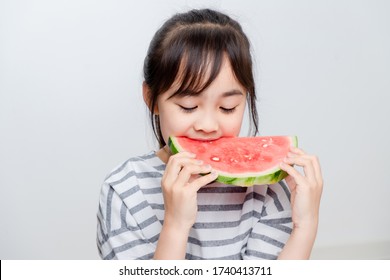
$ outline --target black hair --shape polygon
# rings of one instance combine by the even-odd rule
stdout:
[[[249,107],[252,134],[256,135],[258,131],[258,117],[256,107],[256,98],[249,41],[238,22],[220,12],[208,9],[201,9],[177,14],[165,22],[152,38],[144,63],[144,80],[150,91],[150,116],[153,130],[161,148],[166,144],[161,133],[159,117],[153,113],[159,95],[167,91],[175,81],[179,81],[179,89],[172,95],[185,94],[193,94],[200,93],[210,85],[218,75],[224,56],[229,60],[234,74],[238,81],[247,91],[247,100]]]

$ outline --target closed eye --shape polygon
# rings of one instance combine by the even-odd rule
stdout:
[[[227,114],[232,113],[236,110],[236,107],[229,108],[221,107],[220,108],[222,111],[223,112]]]
[[[178,105],[182,111],[184,111],[186,113],[190,113],[194,111],[198,106],[191,107],[187,107],[179,105]]]

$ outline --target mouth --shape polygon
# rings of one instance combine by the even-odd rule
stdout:
[[[191,140],[203,142],[210,142],[215,141],[222,138],[231,138],[229,137],[225,137],[209,138],[204,138],[190,137],[182,136],[185,137]]]

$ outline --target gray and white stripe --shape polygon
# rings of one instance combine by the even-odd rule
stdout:
[[[291,232],[292,226],[290,203],[290,194],[286,185],[282,181],[280,184],[257,186],[245,188],[216,184],[201,188],[198,194],[198,212],[197,219],[190,232],[187,245],[186,259],[275,259],[281,251]],[[131,158],[112,171],[106,178],[102,187],[98,215],[97,246],[102,259],[152,259],[164,219],[164,205],[160,183],[166,165],[152,152],[143,156]]]

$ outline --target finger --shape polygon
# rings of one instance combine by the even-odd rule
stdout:
[[[290,191],[290,192],[294,192],[296,188],[296,183],[293,177],[289,175],[285,178],[285,180],[286,182]]]
[[[303,155],[309,157],[312,161],[315,174],[315,175],[317,182],[321,182],[321,185],[323,180],[322,175],[322,173],[318,157],[314,155],[309,155],[305,153],[302,149],[295,147],[291,147],[290,151],[292,152],[290,153],[292,157],[298,155]]]
[[[196,154],[189,152],[185,151],[181,151],[183,152],[180,152],[174,155],[177,157],[182,157],[195,158],[196,156]]]
[[[171,173],[175,175],[179,174],[179,173],[182,169],[184,167],[188,165],[195,165],[199,166],[203,165],[203,161],[201,160],[191,158],[181,157],[177,157],[169,160],[167,165],[166,170],[170,173]]]
[[[284,162],[289,164],[292,165],[297,165],[303,167],[304,173],[307,178],[310,182],[316,182],[316,176],[312,160],[312,158],[305,156],[298,156],[294,157],[289,157],[285,158]]]
[[[196,165],[185,165],[177,177],[175,184],[176,185],[181,186],[181,187],[187,184],[190,180],[192,175],[199,174],[208,173],[212,171],[212,169],[210,165],[200,165],[202,166]]]
[[[280,164],[280,168],[285,171],[295,180],[296,184],[300,185],[301,184],[305,184],[306,182],[306,178],[293,167],[285,162],[281,162]]]
[[[323,182],[321,169],[318,157],[314,155],[309,155],[305,154],[301,156],[297,155],[298,154],[289,153],[288,156],[288,158],[294,158],[301,157],[306,159],[311,162],[311,165],[314,173],[311,175],[319,185],[320,185],[324,184],[321,182]],[[287,162],[291,164],[296,164],[291,160],[287,159]]]
[[[286,182],[290,191],[291,196],[290,197],[290,201],[292,205],[294,205],[295,199],[295,193],[297,185],[293,177],[289,175],[285,178],[285,180]]]
[[[163,176],[163,180],[169,185],[170,185],[176,181],[178,175],[184,166],[189,165],[201,165],[204,163],[201,161],[193,158],[188,156],[190,155],[182,153],[184,154],[178,154],[170,157],[167,164],[166,169]]]
[[[291,146],[290,149],[291,152],[299,155],[304,155],[306,154],[305,151],[304,151],[301,149],[297,147]]]
[[[321,168],[318,157],[317,156],[313,156],[313,165],[315,172],[316,179],[318,183],[322,186],[323,182],[323,180]]]
[[[191,188],[196,192],[201,188],[217,179],[218,175],[215,171],[213,171],[208,174],[201,177],[193,181],[189,186]]]

